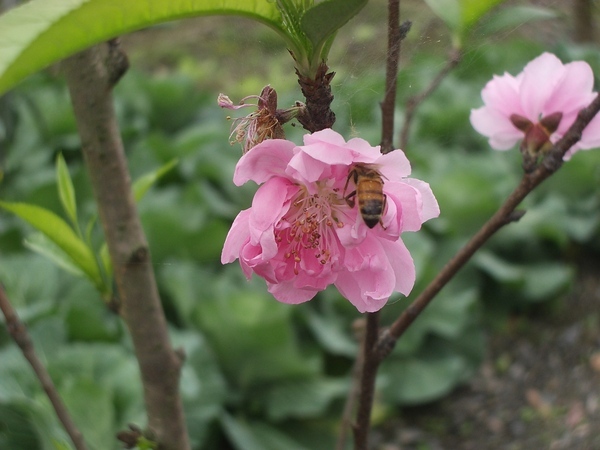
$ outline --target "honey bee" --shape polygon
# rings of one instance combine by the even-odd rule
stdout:
[[[355,199],[358,199],[358,205],[360,213],[366,225],[370,228],[374,228],[379,223],[384,228],[381,217],[385,210],[387,197],[383,192],[383,176],[374,168],[364,165],[356,164],[349,173],[344,189],[344,199],[349,206],[353,208],[355,204]],[[351,177],[357,189],[346,195],[346,192]]]

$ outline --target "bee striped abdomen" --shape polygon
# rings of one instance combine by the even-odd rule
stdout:
[[[344,198],[350,207],[354,207],[355,203],[355,199],[358,199],[358,208],[364,222],[369,228],[373,228],[379,223],[385,229],[382,222],[382,215],[384,214],[386,203],[386,196],[383,192],[383,182],[382,175],[374,168],[357,164],[352,169],[349,173],[344,190]],[[354,182],[357,189],[346,196],[346,189],[351,178]]]
[[[379,222],[383,213],[384,199],[384,195],[382,192],[383,183],[379,180],[375,179],[373,180],[365,180],[357,186],[357,194],[359,210],[366,225],[370,228],[375,227]]]

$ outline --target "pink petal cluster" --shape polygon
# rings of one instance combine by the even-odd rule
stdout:
[[[508,150],[525,137],[524,131],[516,127],[514,117],[527,121],[533,125],[544,124],[544,119],[553,116],[547,121],[552,123],[552,117],[559,117],[560,121],[556,127],[545,127],[549,142],[554,143],[558,141],[574,122],[579,111],[590,104],[597,94],[593,91],[594,77],[590,66],[582,60],[564,64],[554,54],[544,53],[524,66],[524,70],[515,77],[507,73],[501,76],[495,76],[487,84],[481,93],[485,106],[471,111],[470,120],[476,131],[488,137],[490,146],[497,150]],[[577,150],[594,148],[600,146],[600,119],[598,115],[584,130],[581,140],[564,156],[566,160]]]
[[[382,156],[378,147],[373,147],[358,137],[347,142],[330,128],[304,137],[303,147],[282,139],[266,140],[242,156],[235,170],[234,183],[239,186],[251,180],[260,185],[250,208],[239,213],[226,239],[221,259],[224,264],[238,260],[247,279],[254,273],[265,279],[270,293],[281,302],[295,304],[307,301],[332,283],[361,312],[373,312],[383,307],[393,292],[398,291],[406,295],[411,291],[415,278],[415,268],[410,254],[400,238],[402,232],[419,230],[423,222],[439,215],[439,207],[428,183],[408,177],[412,169],[403,151],[397,150]],[[363,164],[377,168],[384,179],[383,191],[387,198],[382,224],[371,229],[364,223],[357,207],[351,208],[344,198],[344,187],[354,164]],[[355,189],[351,180],[348,191]]]

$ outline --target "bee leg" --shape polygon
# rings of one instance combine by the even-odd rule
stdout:
[[[344,199],[346,202],[350,207],[350,208],[354,208],[355,204],[356,190],[355,190],[351,192],[351,193],[344,197]]]
[[[383,201],[382,210],[382,214],[379,220],[379,223],[384,230],[388,229],[383,225],[383,223],[382,218],[385,213],[387,204],[387,195],[383,194]]]
[[[350,171],[347,178],[344,188],[343,193],[343,197],[346,198],[346,193],[347,187],[349,183],[350,179],[353,175],[354,174],[354,170],[352,171]]]

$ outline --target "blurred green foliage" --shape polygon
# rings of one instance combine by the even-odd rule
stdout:
[[[350,383],[350,373],[358,346],[351,327],[359,313],[334,290],[327,290],[311,302],[298,306],[283,305],[270,298],[261,279],[246,281],[236,263],[225,268],[218,263],[222,244],[235,214],[249,206],[256,186],[235,187],[230,180],[241,149],[229,146],[226,116],[216,105],[216,92],[197,87],[202,71],[185,58],[185,72],[152,74],[130,71],[115,90],[116,108],[134,180],[177,159],[178,164],[153,185],[138,206],[150,244],[156,271],[175,346],[187,353],[181,384],[193,449],[280,450],[332,449],[341,411]],[[600,251],[600,151],[579,153],[526,201],[527,215],[504,229],[458,275],[407,332],[381,370],[376,408],[378,421],[396,413],[398,407],[436,400],[470,377],[481,362],[485,345],[484,324],[504,326],[507,316],[559,298],[573,281],[573,262],[579,248]],[[112,436],[129,423],[144,425],[143,402],[138,370],[126,330],[118,317],[108,311],[90,282],[73,276],[20,245],[33,232],[29,226],[3,211],[0,216],[0,279],[23,320],[27,323],[40,353],[92,450],[119,448]],[[517,183],[521,172],[518,152],[493,152],[468,124],[469,109],[480,106],[480,90],[492,74],[518,70],[544,49],[530,40],[516,38],[507,42],[484,44],[467,52],[463,63],[419,109],[407,151],[415,176],[430,182],[443,212],[421,232],[403,236],[418,266],[415,293],[420,292],[441,267],[498,206]],[[66,219],[57,189],[54,162],[61,152],[73,181],[79,219],[86,224],[96,213],[64,84],[50,75],[40,73],[0,101],[3,114],[1,200],[41,205]],[[28,450],[71,448],[41,389],[4,328],[0,328],[0,448]],[[349,137],[353,132],[375,143],[379,140],[378,103],[382,96],[383,74],[379,68],[361,70],[359,77],[351,75],[351,68],[340,67],[335,90],[336,129]],[[423,88],[443,64],[443,57],[429,51],[415,56],[399,77],[399,118],[403,99]],[[561,45],[553,50],[564,59],[584,58],[600,70],[599,52]],[[409,303],[398,297],[382,310],[382,324],[390,323]],[[287,79],[288,90],[279,90],[280,105],[291,104],[298,94]],[[103,240],[97,225],[91,229],[90,242],[98,250]],[[287,136],[299,142],[302,131],[297,127]]]

